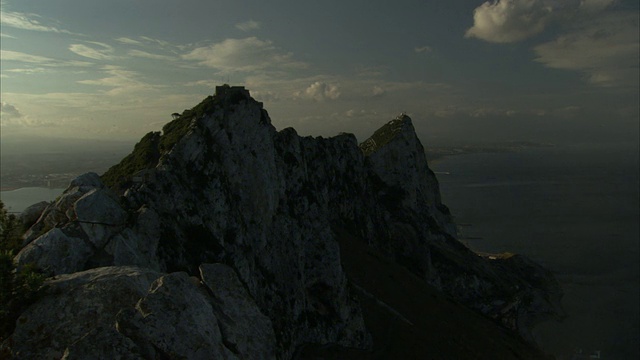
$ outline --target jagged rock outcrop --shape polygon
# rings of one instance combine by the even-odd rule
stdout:
[[[159,275],[154,283],[136,291],[137,300],[120,305],[123,313],[100,326],[107,332],[96,337],[110,339],[115,330],[121,346],[149,359],[159,354],[167,357],[290,358],[302,344],[333,344],[366,350],[372,344],[359,307],[341,263],[337,229],[348,231],[452,298],[527,336],[529,324],[556,311],[558,286],[549,272],[521,258],[488,260],[473,253],[457,241],[450,213],[440,200],[437,180],[429,168],[409,116],[402,115],[387,124],[361,145],[349,133],[330,138],[301,137],[291,128],[275,131],[265,110],[242,88],[221,87],[201,104],[165,126],[163,133],[150,133],[141,140],[132,154],[102,176],[108,187],[93,173],[75,179],[59,200],[47,207],[25,236],[25,246],[15,259],[20,266],[32,262],[62,280],[74,275],[63,275],[108,266],[137,266]],[[209,319],[185,343],[173,339],[189,323],[200,324],[199,316]],[[169,320],[146,316],[151,310],[171,316]],[[193,285],[184,272],[197,277],[204,285]],[[49,304],[43,299],[27,311]],[[63,346],[88,346],[75,340]],[[202,345],[202,352],[194,352],[195,342]],[[19,323],[16,333],[26,331]]]

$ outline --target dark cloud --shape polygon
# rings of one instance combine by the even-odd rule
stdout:
[[[3,121],[8,120],[10,121],[23,118],[23,116],[19,110],[14,106],[10,104],[3,101],[1,102],[0,103],[0,113]]]

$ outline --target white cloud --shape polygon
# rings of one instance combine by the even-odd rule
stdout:
[[[129,50],[128,55],[136,57],[146,58],[149,59],[160,60],[171,61],[177,59],[174,57],[165,55],[155,54],[143,51],[137,50]]]
[[[0,33],[0,37],[5,38],[17,39],[13,36],[9,35],[5,33]]]
[[[0,50],[0,59],[3,61],[11,61],[31,63],[44,64],[53,64],[57,61],[50,58],[13,51],[7,50]]]
[[[387,92],[380,86],[377,85],[373,87],[372,91],[372,95],[375,97],[384,95]]]
[[[431,47],[427,46],[418,46],[414,47],[414,52],[417,53],[429,53],[433,51]]]
[[[374,78],[382,76],[388,73],[389,69],[387,67],[381,66],[357,66],[356,69],[356,75],[360,77],[370,78]]]
[[[142,45],[142,42],[129,38],[125,37],[121,37],[114,40],[124,44],[133,45]]]
[[[339,98],[341,94],[338,85],[328,84],[323,82],[317,81],[310,85],[303,91],[299,91],[294,94],[295,97],[311,99],[318,101],[331,100],[335,100]]]
[[[46,25],[35,19],[36,18],[40,18],[40,15],[8,11],[4,7],[0,13],[0,21],[4,27],[5,26],[25,30],[48,32],[72,34],[72,32],[50,25]]]
[[[374,117],[378,115],[378,112],[369,110],[362,109],[358,110],[352,109],[348,109],[344,114],[346,117],[351,118],[355,118]]]
[[[3,71],[14,73],[30,75],[31,74],[35,74],[42,73],[48,71],[46,68],[38,67],[34,67],[36,68],[21,68],[5,70]]]
[[[253,71],[269,69],[283,69],[302,68],[307,67],[305,63],[294,60],[291,53],[283,52],[275,46],[269,41],[264,41],[254,37],[242,39],[229,39],[209,46],[196,48],[189,53],[183,56],[184,59],[198,61],[201,65],[225,71]]]
[[[260,29],[261,25],[260,23],[253,20],[248,21],[236,24],[235,27],[245,32]]]
[[[640,51],[637,14],[625,14],[613,13],[585,24],[585,25],[559,37],[555,40],[536,46],[534,50],[538,57],[534,60],[551,68],[571,70],[583,72],[591,83],[603,86],[638,86],[638,59]]]
[[[81,56],[97,60],[110,60],[114,58],[113,54],[113,48],[109,45],[103,43],[97,42],[89,42],[90,44],[97,45],[97,47],[93,47],[82,44],[74,44],[70,45],[69,50]]]
[[[280,100],[280,97],[278,93],[271,91],[252,91],[251,93],[254,98],[259,101],[268,102],[272,102]]]
[[[38,64],[42,66],[50,66],[54,67],[63,66],[79,66],[84,67],[92,65],[92,63],[80,61],[63,61],[46,57],[19,52],[7,50],[0,50],[0,58],[2,62],[7,61],[27,63],[34,64]]]
[[[473,37],[490,42],[503,43],[516,42],[527,38],[537,34],[543,31],[552,13],[552,8],[546,4],[546,0],[499,0],[491,2],[485,2],[474,10],[474,25],[466,32],[465,37]]]
[[[616,0],[566,0],[562,1],[552,0],[493,0],[484,3],[474,10],[474,25],[466,31],[465,37],[473,37],[490,42],[499,43],[508,43],[520,41],[531,37],[544,31],[548,24],[554,21],[558,21],[563,25],[593,16],[609,7]]]
[[[92,80],[82,80],[77,82],[81,84],[98,86],[111,87],[112,89],[106,92],[109,95],[119,95],[136,92],[137,93],[156,89],[158,87],[138,80],[139,74],[133,71],[126,70],[117,66],[106,66],[102,68],[108,76],[103,78]]]

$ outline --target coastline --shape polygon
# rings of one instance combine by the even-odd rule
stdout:
[[[12,213],[20,213],[30,206],[39,202],[44,201],[50,202],[62,194],[65,189],[63,188],[35,187],[3,187],[0,193],[0,199],[3,202],[5,209]]]

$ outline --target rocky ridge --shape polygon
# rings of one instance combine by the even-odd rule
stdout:
[[[354,288],[360,286],[343,270],[338,233],[348,233],[408,270],[440,292],[531,340],[529,330],[534,323],[559,313],[560,289],[552,274],[522,256],[487,258],[477,255],[458,242],[449,210],[440,201],[437,179],[427,164],[423,148],[408,116],[402,115],[387,124],[359,146],[354,135],[343,134],[330,138],[301,137],[291,128],[276,131],[263,107],[241,87],[217,87],[216,94],[163,128],[163,133],[150,133],[141,140],[132,154],[101,177],[90,173],[75,179],[59,199],[45,208],[25,235],[24,247],[15,259],[19,266],[34,263],[50,275],[46,294],[19,318],[11,341],[5,341],[17,358],[206,358],[292,358],[304,344],[336,344],[346,348],[370,349],[374,347]],[[88,316],[96,319],[91,324],[84,321]]]

